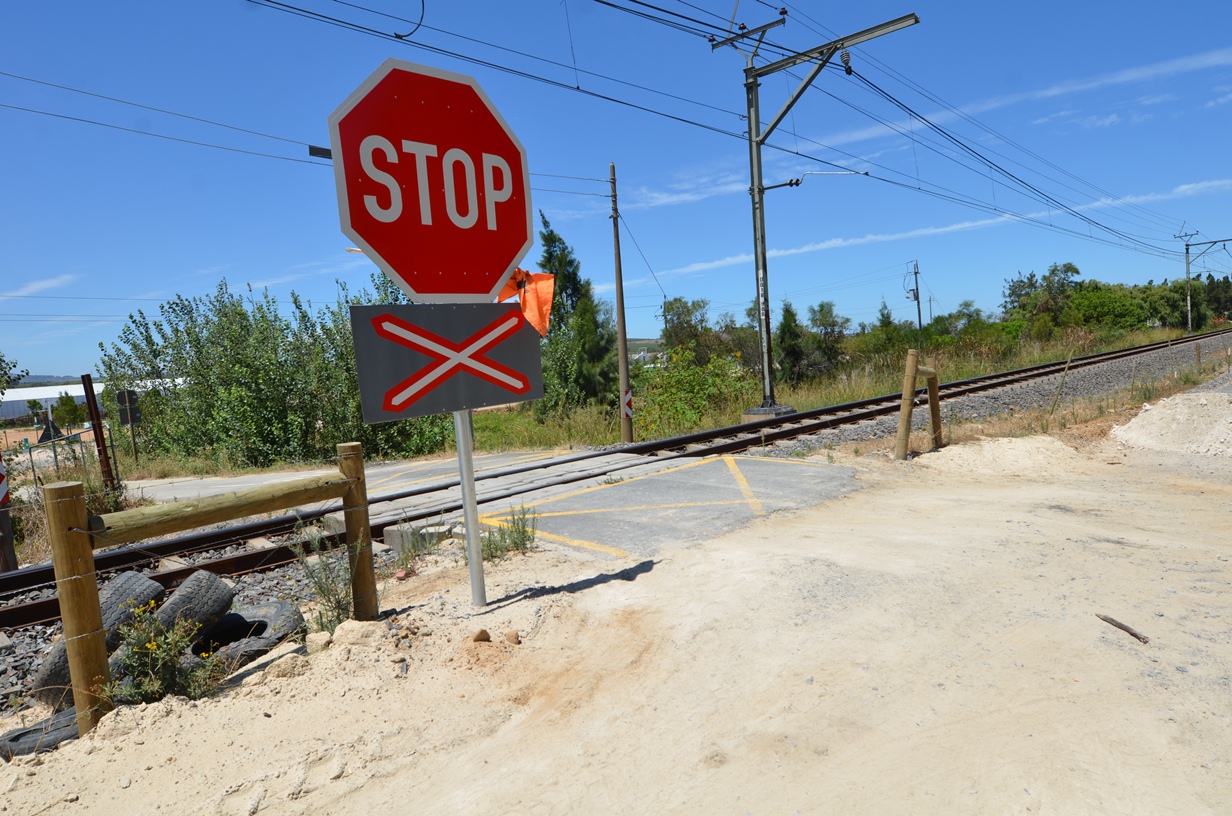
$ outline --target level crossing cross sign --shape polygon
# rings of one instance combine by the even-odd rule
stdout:
[[[419,304],[401,305],[351,306],[350,314],[364,422],[373,423],[536,399],[544,395],[538,333],[529,325],[517,304]]]
[[[342,231],[415,302],[492,302],[532,245],[534,235],[526,154],[522,145],[474,78],[389,58],[328,117]]]

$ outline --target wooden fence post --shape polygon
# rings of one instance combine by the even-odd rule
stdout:
[[[339,469],[343,475],[352,481],[350,489],[342,496],[347,545],[351,568],[354,619],[364,621],[376,620],[379,616],[379,607],[377,595],[364,467],[361,442],[338,444]]]
[[[1195,342],[1196,365],[1200,373],[1202,366],[1201,347],[1201,342]]]
[[[907,460],[912,421],[912,411],[916,384],[919,355],[917,349],[909,349],[902,391],[902,398],[895,456],[899,460]]]
[[[111,707],[98,693],[110,677],[93,555],[93,542],[87,530],[89,523],[83,485],[79,482],[44,485],[43,496],[69,667],[69,671],[79,736],[85,736]]]
[[[937,370],[936,357],[928,358],[927,363],[932,372],[927,381],[928,397],[930,409],[930,423],[933,439],[933,449],[941,449],[944,445],[939,393],[939,374]]]

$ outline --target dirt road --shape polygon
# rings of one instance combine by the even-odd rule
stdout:
[[[214,700],[167,702],[108,715],[95,734],[37,760],[0,768],[0,801],[9,813],[500,814],[643,813],[755,814],[1226,813],[1232,798],[1232,600],[1228,505],[1232,458],[1131,449],[1107,435],[1110,423],[1067,441],[1046,436],[971,442],[900,464],[879,456],[837,457],[857,470],[863,489],[809,510],[773,516],[736,533],[646,561],[582,563],[550,550],[489,568],[490,610],[471,616],[464,567],[451,567],[390,587],[382,607],[397,609],[396,623],[349,627],[328,650],[310,657],[291,655]],[[1151,638],[1145,645],[1098,619],[1097,612],[1119,619]],[[397,647],[388,635],[402,626],[419,630]],[[493,643],[471,642],[480,626],[492,632]]]

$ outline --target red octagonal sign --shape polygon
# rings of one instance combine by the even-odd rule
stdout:
[[[342,230],[415,302],[491,302],[533,244],[533,226],[526,157],[524,148],[474,78],[389,58],[328,117]]]

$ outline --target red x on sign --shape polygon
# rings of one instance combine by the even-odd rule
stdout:
[[[379,336],[432,357],[432,362],[387,391],[382,405],[386,411],[400,412],[435,387],[437,383],[463,370],[518,395],[525,394],[530,388],[530,381],[524,374],[485,357],[485,353],[516,333],[527,321],[519,309],[499,317],[459,344],[386,313],[372,318],[372,325]]]

